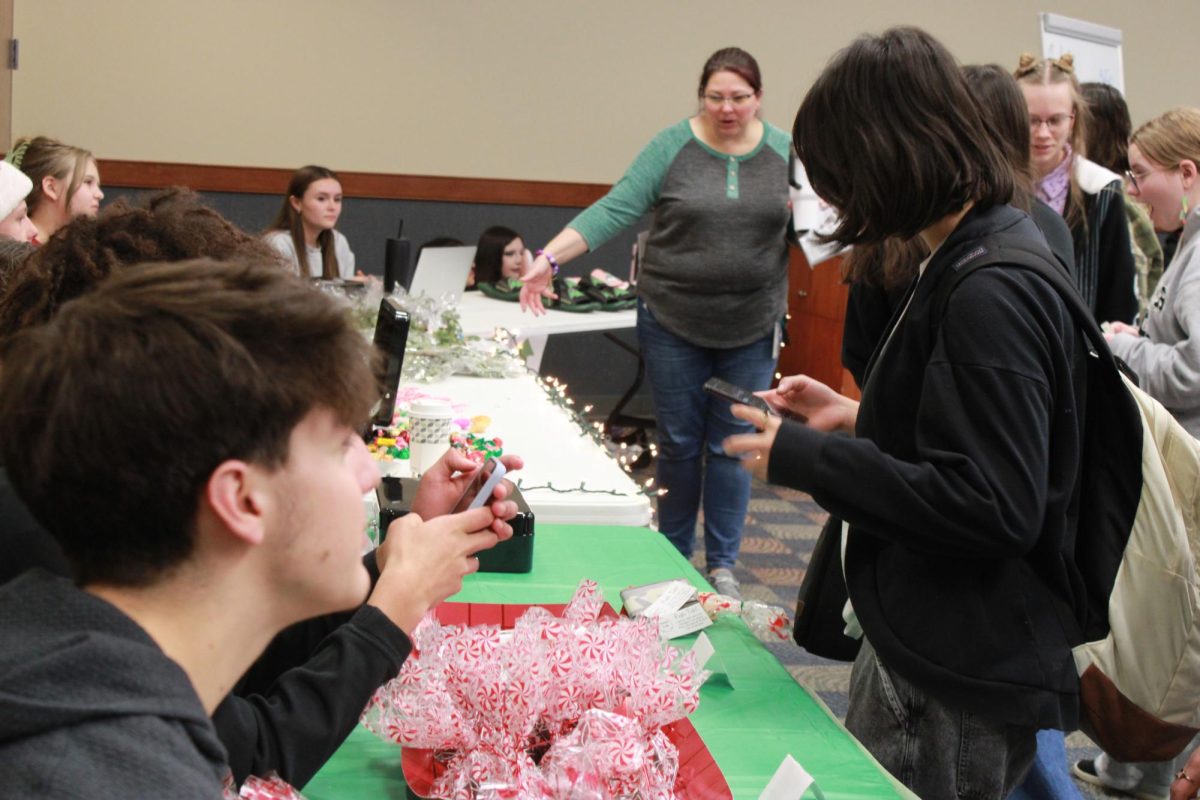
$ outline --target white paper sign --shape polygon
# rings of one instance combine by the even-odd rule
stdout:
[[[759,796],[759,800],[799,800],[813,783],[813,779],[795,759],[789,754],[785,758],[767,786]]]
[[[658,617],[660,638],[666,640],[686,635],[710,626],[712,622],[700,604],[697,602]]]
[[[698,670],[702,670],[714,653],[715,649],[706,634],[701,633],[697,638],[692,648],[692,652],[696,653],[695,668]]]

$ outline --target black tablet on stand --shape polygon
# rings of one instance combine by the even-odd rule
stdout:
[[[381,382],[382,394],[379,406],[372,420],[373,425],[382,427],[391,425],[395,409],[396,398],[399,386],[410,322],[409,314],[400,305],[397,299],[389,295],[381,300],[374,337],[374,343],[384,356],[384,366]]]

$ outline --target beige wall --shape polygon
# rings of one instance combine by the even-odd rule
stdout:
[[[695,80],[706,56],[718,47],[737,43],[760,59],[765,81],[764,117],[786,129],[807,85],[832,53],[860,32],[899,23],[919,24],[941,38],[962,61],[1013,64],[1020,51],[1039,49],[1037,11],[1052,11],[1123,29],[1126,87],[1135,123],[1176,104],[1200,105],[1200,84],[1187,71],[1200,21],[1198,0],[845,0],[837,2],[676,0],[341,0],[15,0],[15,34],[21,41],[21,64],[13,85],[13,134],[45,132],[115,159],[287,167],[313,162],[344,170],[611,183],[654,132],[694,110]]]

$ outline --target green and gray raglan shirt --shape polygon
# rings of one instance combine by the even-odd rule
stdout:
[[[787,238],[790,221],[787,168],[790,140],[781,130],[764,122],[764,135],[753,151],[737,157],[718,152],[696,138],[687,119],[659,133],[642,151],[609,193],[572,220],[567,226],[579,232],[592,251],[652,209],[653,217],[638,282],[638,294],[662,325],[685,340],[702,347],[730,348],[745,345],[768,335],[785,314],[788,259]]]

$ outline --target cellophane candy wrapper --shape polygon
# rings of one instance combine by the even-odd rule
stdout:
[[[715,619],[722,614],[730,614],[740,617],[760,641],[787,640],[791,638],[792,625],[787,613],[783,608],[773,606],[750,600],[737,600],[724,595],[710,592],[700,592],[697,597],[703,608],[710,618]]]
[[[527,372],[512,337],[496,337],[485,339],[464,334],[457,302],[449,294],[435,299],[424,295],[410,295],[397,286],[392,295],[410,315],[410,328],[406,345],[404,376],[406,383],[430,383],[443,380],[454,374],[496,378],[513,377]]]
[[[378,691],[362,716],[364,725],[381,737],[408,747],[434,749],[447,768],[433,785],[432,796],[468,800],[487,798],[672,798],[679,758],[660,727],[689,715],[699,704],[699,690],[709,673],[696,669],[695,658],[661,642],[654,618],[600,617],[604,598],[595,582],[584,580],[560,619],[541,607],[531,607],[508,633],[495,626],[443,626],[428,616],[414,633],[415,654],[406,661],[398,677]]]
[[[239,791],[235,791],[231,774],[227,780],[223,794],[224,800],[305,800],[301,794],[275,773],[271,773],[268,777],[251,776],[243,784]]]

